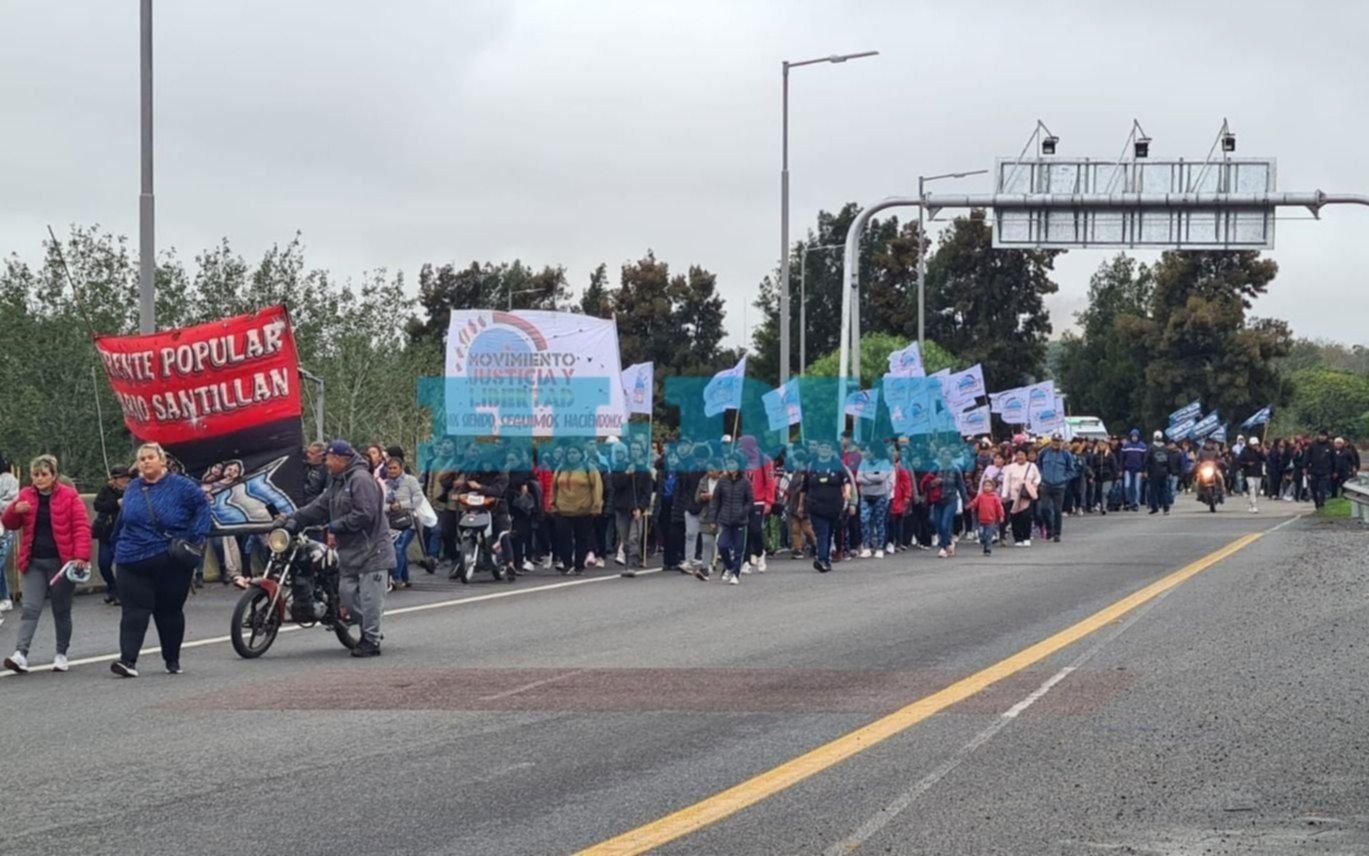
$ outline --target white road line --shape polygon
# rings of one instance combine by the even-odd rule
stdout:
[[[505,698],[522,693],[529,690],[564,680],[587,671],[586,669],[577,669],[558,675],[529,683],[525,685],[489,696],[481,697],[477,701],[491,701]]]
[[[950,757],[860,826],[848,837],[825,850],[823,856],[843,856],[856,850],[971,756],[974,752],[998,734],[1028,708],[1043,697],[1067,676],[1078,669],[1137,622],[1152,609],[1178,589],[1170,589],[1134,612],[1105,637],[1101,639],[1072,662],[1053,675],[1030,694],[999,715],[994,722],[978,733]],[[1266,530],[1265,534],[1270,534],[1301,518],[1301,514]]]
[[[383,616],[388,617],[511,597],[576,586],[619,579],[617,574],[611,576],[595,577],[565,581],[532,588],[511,589],[495,593],[394,609],[384,611]],[[182,650],[231,642],[231,636],[225,635],[182,643]],[[70,660],[70,666],[89,665],[117,661],[119,657],[118,653]],[[161,647],[157,646],[139,650],[140,657],[161,652]],[[52,671],[52,664],[30,666],[29,672]],[[294,624],[282,627],[279,632],[286,633],[306,629]],[[661,569],[651,569],[636,572],[638,577],[652,574],[661,573]],[[0,678],[13,677],[16,673],[6,670],[0,670]]]

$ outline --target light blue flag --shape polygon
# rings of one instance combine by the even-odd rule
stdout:
[[[1248,419],[1242,423],[1241,428],[1247,430],[1269,422],[1272,414],[1272,405],[1268,405],[1258,411]]]
[[[1169,425],[1174,426],[1190,420],[1197,420],[1201,412],[1202,408],[1201,401],[1196,400],[1170,414],[1169,419]]]
[[[879,387],[868,390],[859,390],[848,395],[844,408],[844,414],[859,418],[872,420],[876,418],[879,400]]]
[[[802,412],[798,378],[794,378],[779,388],[762,396],[762,403],[765,409],[771,431],[782,431],[802,421]]]
[[[1214,411],[1201,419],[1189,432],[1189,436],[1196,439],[1203,439],[1217,430],[1221,425],[1220,418],[1218,412]]]
[[[743,356],[733,368],[724,370],[718,373],[709,381],[704,390],[704,411],[706,416],[711,417],[721,414],[729,409],[739,410],[741,406],[747,356]]]

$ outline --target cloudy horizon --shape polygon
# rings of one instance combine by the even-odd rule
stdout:
[[[513,261],[564,266],[576,292],[601,261],[613,271],[651,250],[677,270],[697,263],[717,273],[732,345],[761,320],[750,302],[779,255],[780,60],[879,49],[878,58],[796,69],[791,80],[792,239],[801,238],[820,210],[916,192],[916,175],[985,168],[1019,150],[1039,116],[1061,137],[1060,154],[1115,157],[1135,117],[1153,138],[1152,157],[1202,158],[1225,116],[1238,136],[1238,155],[1277,157],[1280,191],[1369,192],[1369,165],[1354,149],[1367,123],[1353,110],[1355,83],[1369,62],[1356,47],[1369,13],[1355,4],[1295,19],[1274,3],[1246,3],[1236,12],[1172,2],[1114,11],[1086,3],[1042,11],[996,3],[975,7],[875,2],[837,9],[810,3],[715,3],[400,2],[379,16],[371,4],[183,2],[156,5],[156,128],[158,247],[175,247],[185,263],[226,236],[248,260],[301,231],[309,264],[345,278],[380,268],[403,272],[411,285],[423,262]],[[99,225],[136,245],[138,176],[138,3],[65,2],[0,8],[0,84],[7,104],[6,169],[0,172],[0,252],[36,261],[48,226]],[[1281,273],[1254,314],[1287,319],[1296,335],[1364,344],[1369,295],[1357,287],[1363,210],[1327,207],[1317,223],[1305,211],[1281,210],[1275,251]],[[1059,259],[1055,278],[1062,290],[1049,302],[1057,335],[1084,304],[1089,275],[1115,251],[1079,251]],[[987,192],[982,177],[936,185],[938,191]]]

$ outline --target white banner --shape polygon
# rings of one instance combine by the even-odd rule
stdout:
[[[1029,421],[1037,422],[1037,414],[1043,411],[1057,411],[1056,404],[1057,393],[1053,381],[1046,381],[1025,387],[1028,400],[1028,413]]]
[[[452,313],[445,350],[445,404],[448,435],[608,436],[622,434],[627,410],[622,382],[616,322],[579,314],[536,311],[459,310]]]
[[[957,427],[963,437],[972,437],[977,435],[990,433],[991,427],[991,419],[989,405],[977,406],[956,413],[956,421]]]
[[[654,364],[649,362],[631,365],[621,373],[621,383],[627,407],[627,413],[651,415],[653,411],[653,394]]]
[[[1052,395],[1052,402],[1048,405],[1041,406],[1034,409],[1030,416],[1030,430],[1037,434],[1046,434],[1061,430],[1065,425],[1064,402],[1062,397]]]
[[[991,411],[998,413],[1005,424],[1012,425],[1025,425],[1029,421],[1028,406],[1028,387],[1021,387],[990,394],[990,403]]]
[[[925,377],[925,370],[918,342],[914,341],[904,349],[891,353],[889,357],[889,374],[899,377]]]

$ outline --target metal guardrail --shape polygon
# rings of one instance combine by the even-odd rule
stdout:
[[[1369,524],[1369,476],[1359,475],[1345,483],[1342,487],[1345,497],[1350,501],[1352,517],[1359,520],[1363,523]]]

